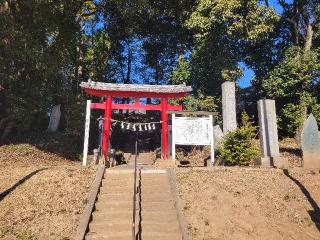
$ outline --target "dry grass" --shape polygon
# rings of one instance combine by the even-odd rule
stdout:
[[[292,178],[288,177],[283,171],[275,169],[258,169],[234,167],[228,168],[219,168],[212,170],[203,170],[179,169],[177,173],[178,185],[184,208],[184,213],[188,223],[188,230],[193,240],[211,240],[226,239],[251,240],[259,239],[263,240],[276,239],[296,239],[313,240],[320,239],[320,233],[318,228],[320,224],[319,206],[320,202],[320,174],[307,172],[300,168],[290,169],[289,174]]]
[[[14,145],[5,145],[0,147],[0,166],[1,170],[0,183],[0,191],[10,187],[17,180],[36,170],[43,169],[38,172],[16,188],[9,194],[0,201],[0,239],[71,239],[75,231],[80,216],[86,203],[87,194],[95,177],[96,167],[83,168],[79,162],[71,161],[57,153],[47,152],[29,144],[16,144]]]
[[[180,160],[180,164],[186,166],[198,167],[205,166],[205,163],[207,159],[210,159],[210,147],[208,146],[200,147],[196,147],[192,146],[189,151],[183,148],[178,148],[177,150],[176,157],[179,162]]]
[[[236,239],[240,240],[271,239],[297,239],[312,240],[320,239],[320,175],[318,171],[306,171],[301,167],[302,157],[301,150],[293,139],[285,139],[280,142],[280,156],[288,158],[289,168],[288,172],[276,169],[268,169],[231,167],[227,168],[222,167],[209,170],[178,169],[177,174],[179,189],[184,206],[184,212],[187,219],[189,233],[194,240],[213,240]]]
[[[302,165],[302,152],[300,148],[294,139],[290,138],[285,138],[287,139],[283,139],[279,144],[281,157],[287,158],[290,166],[293,167],[301,167]]]

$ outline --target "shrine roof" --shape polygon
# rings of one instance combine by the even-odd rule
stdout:
[[[190,86],[182,85],[157,85],[135,84],[128,84],[108,83],[91,81],[89,82],[82,82],[80,85],[88,94],[96,96],[104,96],[127,97],[182,97],[188,95],[188,93],[192,91],[192,89]]]

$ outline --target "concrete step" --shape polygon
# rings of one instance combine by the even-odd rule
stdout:
[[[98,210],[92,213],[92,222],[97,221],[122,221],[132,220],[132,211],[128,210],[120,210],[104,211],[100,211]],[[157,221],[161,219],[163,223],[164,222],[169,222],[175,220],[177,220],[177,214],[175,210],[169,210],[165,212],[163,211],[153,211],[143,210],[143,217],[142,215],[143,221]],[[137,216],[139,213],[139,211],[137,211]]]
[[[169,205],[174,205],[175,203],[176,202],[172,199],[156,199],[152,200],[145,198],[140,200],[139,196],[138,195],[136,199],[136,203],[137,205],[141,204],[143,206],[154,206],[158,208],[163,207],[161,206],[165,207]],[[105,198],[101,198],[101,196],[96,203],[97,204],[106,205],[110,207],[116,207],[120,208],[126,206],[131,206],[134,204],[133,203],[132,199],[126,200],[124,200],[120,198],[118,200],[110,201],[106,201],[109,199]]]
[[[106,192],[100,192],[99,196],[98,194],[98,199],[103,199],[113,201],[121,200],[126,201],[132,201],[133,197],[133,192],[118,193]],[[145,193],[141,193],[141,199],[144,200],[156,201],[159,200],[171,200],[174,198],[173,197],[170,191],[170,193],[149,193],[143,192]],[[137,198],[139,196],[140,199],[140,194],[137,194]]]
[[[140,228],[142,231],[142,233],[149,232],[161,233],[165,229],[166,233],[176,233],[180,231],[179,226],[177,223],[164,223],[153,221],[155,222],[146,222],[142,221],[140,224],[139,219],[137,219],[135,227],[137,233]],[[90,232],[100,233],[109,232],[120,232],[127,231],[130,233],[132,230],[132,223],[112,223],[105,221],[101,221],[90,224],[89,229]]]
[[[133,193],[129,193],[131,194],[102,194],[98,196],[98,200],[97,203],[101,201],[102,202],[107,202],[112,203],[110,202],[129,201],[133,202]],[[167,194],[160,195],[160,194],[155,195],[149,194],[140,194],[142,195],[137,194],[136,199],[137,197],[137,201],[141,201],[142,203],[147,202],[169,202],[174,201],[172,196]]]
[[[133,186],[134,181],[102,181],[102,185],[100,186],[123,187]],[[149,180],[143,180],[142,178],[141,182],[143,185],[150,186],[166,186],[170,184],[169,180],[153,180],[155,181]],[[136,183],[136,185],[139,185],[140,181],[139,178]]]
[[[136,197],[136,224],[135,228],[140,237],[135,239],[148,240],[182,240],[177,213],[169,179],[168,173],[162,170],[152,169],[144,169],[137,174],[137,183],[138,191]],[[132,204],[134,191],[133,187],[134,181],[133,171],[129,169],[111,169],[105,172],[105,178],[102,183],[96,204],[95,205],[95,210],[92,215],[92,220],[89,226],[89,232],[86,236],[86,239],[91,240],[99,239],[100,240],[130,240],[132,232],[132,212],[133,208]]]
[[[126,179],[124,180],[117,180],[119,181],[113,180],[103,180],[102,182],[102,186],[132,186],[134,182],[134,180],[132,179]],[[165,184],[169,184],[170,183],[168,179],[158,179],[160,180],[154,179],[143,179],[140,181],[143,181],[143,184],[148,185],[160,185],[160,186]],[[137,185],[139,185],[139,183],[140,179],[137,179]]]
[[[130,218],[122,219],[116,219],[116,218],[112,220],[108,219],[100,218],[101,217],[105,216],[103,215],[99,216],[95,219],[98,219],[99,217],[99,221],[93,221],[89,224],[101,224],[109,226],[122,225],[132,225],[132,213]],[[160,224],[164,224],[178,226],[176,215],[168,214],[167,218],[161,220],[161,222],[158,221],[158,219],[154,219],[150,218],[148,219],[140,218],[142,219],[141,223],[148,225],[152,224],[155,225]],[[136,215],[136,225],[139,225],[140,219],[139,215]]]
[[[120,181],[127,180],[133,180],[134,178],[134,170],[127,169],[129,170],[122,170],[118,171],[114,170],[106,170],[106,172],[104,174],[104,179],[102,180]],[[141,178],[150,179],[152,178],[157,179],[169,179],[165,170],[159,170],[137,170],[137,178]]]
[[[114,212],[120,211],[119,210],[119,208],[115,207],[111,208],[107,206],[103,205],[96,205],[96,210],[99,211],[108,211],[109,213]],[[141,208],[143,212],[145,212],[156,211],[154,206],[142,206]],[[133,207],[131,206],[121,207],[121,211],[127,211],[127,210],[132,212],[133,211]],[[174,206],[170,205],[170,206],[168,205],[165,209],[161,209],[161,211],[168,211],[175,210]],[[136,209],[137,212],[141,211],[140,210],[140,208],[137,204]],[[157,211],[160,211],[158,208]]]
[[[110,202],[106,201],[98,201],[95,205],[96,209],[98,210],[102,210],[111,211],[115,209],[130,210],[134,209],[133,208],[133,202],[120,202],[114,201]],[[138,200],[136,203],[136,209],[140,209],[140,203],[143,210],[161,209],[166,211],[171,209],[175,209],[174,202],[168,201],[151,202],[149,201],[141,202],[141,204]]]
[[[97,202],[95,203],[98,205],[106,205],[110,204],[113,206],[117,204],[118,204],[118,202],[130,201],[131,203],[128,205],[132,205],[133,197],[132,195],[129,197],[125,199],[126,198],[119,198],[113,197],[115,198],[109,197],[113,195],[105,195],[99,197]],[[141,195],[141,198],[138,194],[136,198],[137,200],[137,202],[139,202],[142,204],[146,204],[150,202],[157,202],[165,204],[166,203],[172,203],[174,206],[174,200],[170,197],[172,196],[162,196],[162,198],[158,198],[148,195],[150,196],[145,196]]]
[[[159,191],[154,190],[151,188],[152,189],[141,188],[141,190],[138,189],[136,192],[137,197],[139,196],[144,197],[148,197],[154,195],[156,195],[156,197],[163,199],[165,198],[172,197],[172,193],[170,189]],[[125,197],[125,195],[130,195],[132,200],[134,192],[133,189],[118,189],[113,191],[109,191],[105,189],[100,189],[100,192],[101,196],[118,196],[123,195],[121,196]]]
[[[170,184],[162,181],[161,183],[145,183],[145,182],[141,184],[138,182],[137,181],[136,187],[141,187],[141,189],[147,189],[154,188],[155,191],[161,191],[165,189],[166,190],[171,190]],[[134,184],[133,183],[125,184],[118,184],[110,183],[112,184],[103,183],[100,190],[107,191],[116,191],[119,189],[133,189]]]
[[[161,193],[169,192],[171,195],[171,187],[156,185],[140,185],[142,186],[136,185],[136,192],[138,193],[140,192],[152,194],[151,193]],[[132,191],[133,193],[134,187],[133,185],[129,186],[116,186],[112,187],[108,186],[103,186],[99,189],[102,194],[107,193],[127,193],[128,191]]]
[[[128,183],[132,184],[134,181],[134,176],[132,172],[132,176],[128,177],[123,177],[122,175],[118,175],[118,179],[114,178],[109,178],[111,177],[107,176],[102,180],[103,185],[104,183],[115,184],[119,184]],[[139,181],[140,180],[145,182],[143,183],[156,183],[169,182],[169,178],[165,177],[160,177],[162,176],[156,177],[151,177],[146,174],[141,176],[140,177],[138,173],[136,179],[138,183]]]
[[[117,233],[110,235],[97,234],[93,233],[88,233],[85,239],[88,240],[130,240],[132,236],[131,233]],[[182,236],[180,233],[170,234],[166,234],[158,235],[151,232],[152,233],[145,234],[147,233],[142,233],[141,236],[142,237],[137,239],[146,240],[182,240]]]
[[[170,186],[162,185],[147,185],[143,184],[141,187],[141,192],[146,192],[150,193],[155,192],[162,192],[160,193],[167,192],[171,192],[171,188]],[[107,185],[108,186],[101,186],[100,191],[101,192],[105,193],[108,192],[117,193],[128,192],[133,192],[133,185],[124,187],[122,186],[117,186],[111,187]],[[140,187],[136,190],[140,191]],[[139,187],[138,184],[137,187]]]

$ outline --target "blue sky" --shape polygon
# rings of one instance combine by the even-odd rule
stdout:
[[[254,71],[243,63],[241,61],[240,65],[244,70],[244,76],[237,81],[240,87],[243,88],[247,87],[251,85],[251,80],[253,79],[254,75]],[[271,0],[270,2],[269,0],[270,7],[273,7],[279,15],[280,13],[281,15],[282,10],[281,6],[279,6],[278,1],[278,0]],[[292,3],[292,1],[291,1],[287,1],[285,2]]]
[[[250,86],[251,84],[251,80],[253,79],[254,75],[254,71],[243,63],[241,62],[239,63],[242,68],[243,68],[244,72],[244,76],[239,79],[238,80],[237,82],[240,88],[244,88]]]
[[[254,71],[243,63],[244,62],[239,62],[240,66],[243,68],[244,72],[244,76],[239,79],[238,80],[237,82],[240,87],[243,88],[247,87],[251,85],[251,81],[254,77]],[[278,14],[281,14],[282,10],[281,6],[278,4],[278,0],[269,0],[269,5],[275,9]],[[99,22],[97,26],[95,27],[98,29],[102,27],[102,22]],[[91,32],[91,28],[88,27],[86,30],[87,34],[90,34]],[[288,0],[285,2],[289,3],[292,3],[292,0]]]

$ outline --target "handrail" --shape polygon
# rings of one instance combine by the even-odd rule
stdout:
[[[133,198],[133,211],[132,228],[132,240],[135,240],[135,231],[136,213],[136,187],[137,169],[137,165],[138,147],[138,136],[135,143],[135,152],[134,169],[134,181]]]

